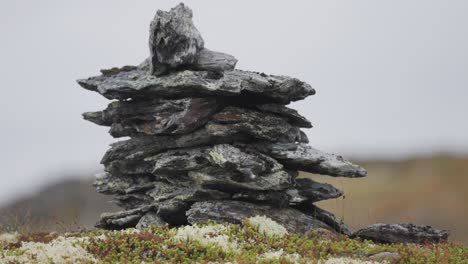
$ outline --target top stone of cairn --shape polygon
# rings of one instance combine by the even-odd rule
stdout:
[[[149,41],[150,51],[150,71],[152,75],[160,76],[168,73],[171,69],[188,68],[218,71],[229,70],[233,69],[237,61],[233,56],[226,54],[209,50],[204,48],[204,41],[200,33],[193,23],[192,18],[193,14],[191,9],[181,3],[169,11],[158,10],[150,26],[150,37]]]

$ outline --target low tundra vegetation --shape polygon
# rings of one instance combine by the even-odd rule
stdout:
[[[262,216],[258,216],[244,220],[243,225],[210,223],[176,228],[165,226],[154,226],[141,231],[133,229],[121,231],[108,231],[100,230],[60,234],[54,233],[39,233],[29,234],[7,233],[0,235],[0,263],[145,263],[315,263],[324,264],[347,263],[365,264],[380,263],[468,263],[468,247],[453,243],[417,245],[388,244],[377,244],[366,240],[352,239],[323,230],[316,230],[304,235],[288,233],[286,229],[272,220]]]

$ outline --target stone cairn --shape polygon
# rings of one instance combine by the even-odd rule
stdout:
[[[95,186],[98,192],[115,196],[115,202],[125,210],[119,212],[103,214],[96,227],[109,229],[144,228],[152,224],[174,226],[212,221],[238,223],[248,216],[264,215],[285,226],[289,231],[303,233],[316,228],[323,228],[350,235],[351,231],[331,213],[317,207],[312,203],[342,196],[343,192],[330,185],[305,178],[297,178],[298,170],[318,174],[345,177],[365,177],[366,170],[336,155],[326,153],[308,146],[307,136],[299,128],[312,128],[310,121],[285,105],[316,93],[309,84],[294,78],[234,69],[237,61],[232,55],[205,49],[203,39],[192,21],[192,11],[182,3],[167,12],[159,10],[150,25],[150,57],[139,65],[101,70],[102,75],[77,81],[83,88],[97,92],[112,101],[104,111],[83,113],[84,119],[103,126],[109,126],[112,137],[130,137],[130,139],[112,144],[101,161],[106,171],[96,179]]]

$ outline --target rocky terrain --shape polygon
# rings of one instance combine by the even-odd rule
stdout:
[[[328,153],[312,148],[306,135],[300,128],[312,128],[311,122],[286,105],[315,94],[315,90],[308,84],[295,78],[234,69],[237,61],[232,55],[206,49],[200,33],[193,23],[191,10],[182,3],[166,12],[158,10],[150,26],[149,48],[151,56],[139,65],[101,70],[101,75],[77,81],[83,88],[96,92],[109,99],[118,99],[102,111],[85,113],[83,118],[99,125],[109,126],[112,137],[130,137],[130,139],[114,143],[101,160],[106,171],[94,182],[98,192],[114,195],[116,204],[123,207],[123,211],[102,214],[97,227],[107,229],[144,228],[154,224],[176,226],[214,221],[240,224],[244,218],[264,215],[285,226],[289,232],[303,233],[320,228],[331,230],[348,236],[365,238],[381,242],[403,242],[407,243],[442,242],[448,239],[448,231],[410,224],[383,224],[373,225],[352,233],[348,227],[331,213],[318,207],[312,203],[342,196],[344,192],[328,184],[314,181],[308,178],[297,178],[299,171],[338,177],[358,178],[367,176],[367,171],[337,155]]]
[[[114,137],[130,137],[130,139],[114,143],[101,160],[106,172],[99,176],[95,183],[98,192],[115,196],[114,200],[124,211],[102,214],[97,227],[109,229],[120,229],[132,227],[143,228],[152,224],[177,226],[211,221],[241,223],[244,218],[265,215],[286,226],[289,231],[302,233],[317,228],[323,228],[350,235],[350,230],[330,213],[312,205],[311,203],[343,196],[343,192],[328,184],[297,178],[298,170],[338,177],[365,177],[366,170],[336,155],[323,152],[309,146],[307,137],[301,128],[312,128],[311,122],[294,110],[284,105],[315,94],[315,90],[307,83],[288,76],[277,76],[235,69],[237,61],[234,56],[205,48],[203,39],[192,21],[192,11],[182,3],[168,11],[158,11],[151,24],[149,41],[150,57],[139,65],[102,70],[101,75],[77,81],[84,88],[96,92],[113,101],[102,111],[83,113],[85,119],[99,125],[111,127],[109,133]]]

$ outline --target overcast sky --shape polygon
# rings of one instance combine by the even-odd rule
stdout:
[[[314,128],[307,132],[312,145],[323,150],[341,153],[354,157],[385,157],[396,158],[438,152],[468,152],[468,1],[416,0],[376,1],[372,0],[236,1],[185,1],[193,9],[195,23],[205,39],[205,47],[235,55],[239,61],[236,68],[293,76],[309,82],[317,91],[316,95],[291,105],[313,122]],[[113,139],[107,133],[107,129],[82,120],[81,112],[103,109],[108,102],[99,95],[80,88],[74,80],[98,74],[100,69],[139,63],[148,56],[148,38],[149,24],[157,9],[167,10],[179,1],[143,0],[134,1],[100,0],[65,1],[61,0],[0,0],[0,64],[2,100],[0,105],[1,137],[0,163],[3,174],[0,179],[0,203],[52,180],[65,171],[93,170]]]

